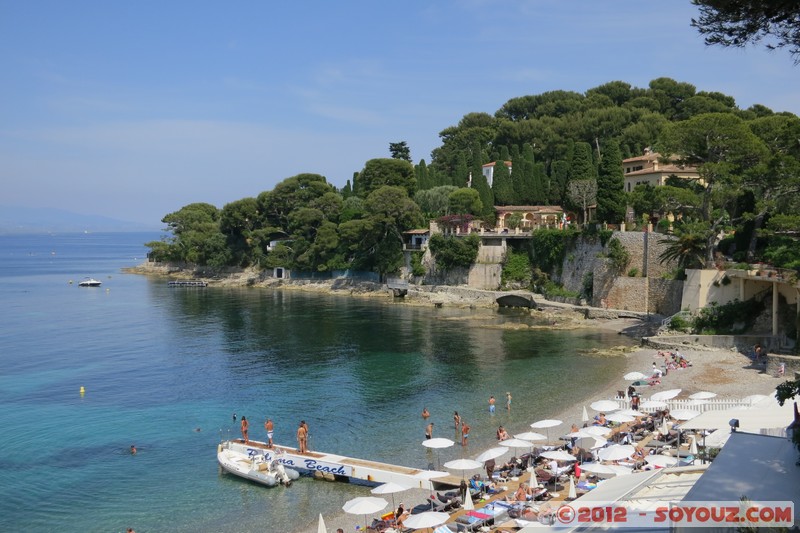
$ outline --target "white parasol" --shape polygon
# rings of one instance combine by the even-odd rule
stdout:
[[[463,503],[463,509],[468,511],[470,510],[474,510],[474,504],[471,495],[471,491],[467,490],[465,494],[465,500]]]
[[[509,447],[495,447],[487,450],[482,453],[475,458],[475,460],[481,462],[485,462],[489,460],[497,458],[509,452]]]
[[[517,439],[529,441],[533,442],[534,441],[540,441],[547,440],[548,437],[539,433],[529,431],[514,435],[514,438]]]
[[[685,421],[690,420],[700,415],[700,412],[689,409],[679,409],[672,411],[668,414],[673,418],[680,421]]]
[[[649,455],[644,459],[647,463],[657,467],[669,467],[674,466],[678,463],[679,459],[678,458],[664,455]]]
[[[637,371],[633,372],[631,372],[623,376],[625,380],[632,381],[636,381],[640,380],[647,379],[649,376]]]
[[[583,406],[582,417],[582,422],[588,422],[590,419],[585,405]]]
[[[468,459],[456,459],[443,464],[444,467],[455,470],[462,470],[462,476],[464,478],[463,471],[477,469],[482,467],[483,463],[474,460]]]
[[[691,439],[689,451],[692,455],[696,456],[698,453],[698,451],[696,439],[697,439],[696,435],[691,435],[690,438]]]
[[[606,420],[613,422],[622,423],[632,422],[635,419],[634,416],[623,414],[618,412],[614,412],[606,416]]]
[[[454,445],[454,441],[446,438],[431,438],[433,439],[428,439],[422,442],[422,444],[424,447],[437,450],[437,466],[440,462],[439,457],[439,449],[450,447]]]
[[[319,516],[318,525],[318,529],[317,533],[327,533],[327,529],[322,515],[320,512]]]
[[[617,415],[615,414],[621,414],[631,416],[635,418],[638,417],[643,416],[643,413],[634,409],[623,409],[625,410],[618,411],[613,414]]]
[[[350,514],[364,515],[365,519],[365,529],[366,527],[366,515],[378,512],[386,507],[388,503],[385,499],[374,497],[357,497],[348,501],[343,505],[342,509],[346,512]]]
[[[634,447],[630,445],[612,445],[598,451],[598,456],[601,460],[608,461],[617,461],[631,457],[636,451]]]
[[[582,471],[590,473],[607,475],[610,474],[616,474],[615,470],[609,465],[605,465],[601,463],[585,463],[580,466]]]
[[[650,400],[659,401],[663,401],[673,399],[681,393],[682,389],[671,389],[656,393],[650,396]]]
[[[713,398],[717,396],[717,394],[712,392],[704,391],[700,391],[689,396],[689,399],[694,400],[705,400]]]
[[[498,443],[501,446],[512,448],[532,448],[534,444],[530,441],[524,440],[517,438],[513,438],[502,441]]]
[[[574,480],[574,476],[570,475],[570,478],[567,498],[573,500],[577,498],[577,495]]]
[[[544,457],[548,459],[559,461],[575,461],[578,459],[567,452],[560,450],[552,450],[541,453],[541,457]]]
[[[409,515],[403,522],[403,525],[416,530],[436,527],[447,521],[450,517],[449,513],[443,512],[426,511],[421,513]]]
[[[546,439],[549,443],[550,440],[549,433],[549,428],[555,427],[563,424],[563,421],[555,419],[544,419],[538,421],[531,424],[530,427],[534,429],[546,429],[547,436]]]
[[[617,402],[610,400],[600,400],[589,405],[593,410],[601,412],[607,412],[619,410],[619,405]]]
[[[373,494],[391,494],[392,502],[392,508],[395,508],[395,504],[393,494],[397,492],[401,492],[409,489],[410,487],[402,485],[392,482],[386,482],[374,488],[369,491]]]
[[[652,399],[642,403],[639,407],[641,411],[649,412],[658,410],[666,408],[667,404],[663,401],[657,401]]]

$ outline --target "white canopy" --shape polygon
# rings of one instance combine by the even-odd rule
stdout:
[[[734,408],[721,411],[707,411],[696,417],[681,424],[681,429],[722,429],[730,427],[729,422],[734,419],[739,421],[738,431],[757,432],[762,429],[785,428],[793,421],[793,406],[792,402],[786,402],[781,408],[776,401],[772,407]]]

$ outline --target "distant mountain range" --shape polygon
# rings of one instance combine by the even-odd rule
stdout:
[[[115,219],[97,215],[89,215],[79,214],[59,209],[43,208],[28,208],[0,205],[0,234],[21,233],[59,232],[61,233],[90,231],[95,232],[116,232],[157,231],[162,229],[163,225],[152,225]]]

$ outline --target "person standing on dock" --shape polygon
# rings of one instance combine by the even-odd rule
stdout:
[[[432,434],[434,423],[430,422],[426,428],[425,433],[425,437],[426,439],[430,439],[432,438]]]
[[[470,428],[470,427],[467,422],[462,420],[462,446],[467,446],[467,442],[469,434]]]
[[[301,421],[297,430],[298,452],[302,454],[306,453],[307,439],[307,430],[305,425],[305,421]]]
[[[489,402],[489,413],[494,414],[495,412],[495,403],[496,401],[494,396],[492,394],[489,399],[488,404]]]
[[[271,418],[267,418],[267,419],[264,425],[265,429],[267,433],[268,441],[267,446],[272,449],[273,443],[274,425]]]
[[[241,418],[241,430],[244,442],[247,444],[249,443],[248,432],[249,427],[249,423],[244,415]]]
[[[511,412],[509,411],[511,410],[512,396],[510,392],[507,392],[506,395],[506,405],[507,411]]]

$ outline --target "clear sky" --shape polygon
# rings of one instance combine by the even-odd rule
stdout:
[[[304,172],[320,173],[339,188],[370,159],[389,156],[389,142],[407,141],[415,164],[440,144],[438,133],[471,112],[493,113],[510,98],[560,89],[581,92],[609,81],[622,80],[640,88],[663,76],[734,96],[742,109],[758,102],[777,111],[800,113],[800,70],[785,51],[770,52],[761,47],[742,50],[706,47],[689,20],[698,13],[689,1],[594,0],[302,1],[170,1],[0,0],[0,206],[49,207],[158,225],[162,216],[195,201],[218,206],[271,189],[282,179]]]

